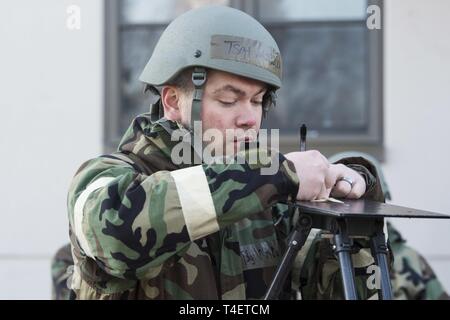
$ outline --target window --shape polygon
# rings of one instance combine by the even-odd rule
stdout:
[[[308,127],[308,148],[318,148],[326,154],[351,149],[365,151],[382,159],[382,29],[369,30],[366,25],[367,7],[373,3],[381,7],[381,1],[353,0],[254,0],[250,1],[214,0],[117,0],[106,2],[107,39],[105,144],[108,151],[114,149],[135,115],[149,111],[149,98],[142,93],[143,86],[138,79],[160,35],[173,18],[192,8],[208,3],[218,3],[238,8],[252,15],[270,31],[279,45],[283,59],[283,88],[279,91],[277,108],[264,123],[265,128],[280,128],[280,147],[282,151],[298,150],[298,127],[305,122]]]

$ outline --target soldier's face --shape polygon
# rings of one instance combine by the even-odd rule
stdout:
[[[226,155],[235,153],[243,142],[255,141],[260,128],[262,113],[262,102],[267,86],[261,82],[219,71],[209,70],[202,100],[202,111],[201,115],[203,136],[204,143],[211,149]],[[163,88],[162,95],[165,117],[171,120],[180,122],[187,127],[190,123],[191,109],[193,91],[189,94],[170,85]]]
[[[219,71],[210,70],[208,73],[208,78],[202,100],[202,127],[204,133],[211,129],[221,132],[222,141],[214,141],[208,140],[211,146],[217,146],[222,145],[223,154],[227,151],[236,152],[240,143],[245,140],[248,141],[256,140],[256,133],[259,131],[262,117],[262,104],[263,96],[266,91],[266,85],[261,82]],[[184,116],[190,116],[189,113]]]

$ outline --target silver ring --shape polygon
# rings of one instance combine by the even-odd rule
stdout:
[[[354,184],[353,180],[349,179],[351,178],[345,177],[341,177],[343,178],[339,178],[338,181],[338,182],[340,181],[344,181],[350,184],[352,190],[353,186],[353,182]]]

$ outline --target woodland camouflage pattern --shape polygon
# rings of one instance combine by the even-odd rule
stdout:
[[[398,230],[393,227],[391,223],[387,222],[388,239],[393,258],[390,275],[394,300],[446,300],[450,299],[444,288],[427,262],[418,252],[406,245],[406,241],[401,236]],[[303,299],[343,299],[343,291],[338,261],[333,253],[328,239],[323,237],[323,232],[319,231],[311,235],[304,247],[309,246],[307,252],[303,252],[305,258],[300,271],[296,271],[300,274],[298,282],[301,287],[300,291]],[[373,259],[370,255],[370,251],[366,248],[358,248],[367,245],[360,241],[355,246],[359,251],[359,256],[353,254],[353,263],[355,270],[357,292],[359,297],[366,297],[378,299],[378,295],[370,296],[372,292],[367,290],[366,279],[363,275],[367,273],[367,267],[373,263]]]
[[[391,277],[394,299],[399,300],[450,300],[450,296],[445,291],[442,285],[431,268],[426,261],[418,252],[406,245],[406,241],[401,236],[397,229],[387,222],[389,239],[394,256],[394,260]],[[73,261],[70,249],[70,243],[59,249],[52,261],[52,299],[57,300],[67,300],[71,298],[67,282],[73,271]],[[319,283],[316,279],[316,286],[308,287],[305,285],[309,282],[303,277],[302,282],[303,299],[325,298],[324,294],[319,294]],[[340,289],[339,276],[338,271],[335,271],[336,276],[332,277]],[[358,290],[365,291],[361,284],[361,280],[358,280]],[[335,265],[334,259],[332,257],[328,263]],[[328,290],[322,288],[322,292],[331,291],[330,285]],[[333,295],[328,295],[328,298],[333,298]],[[305,264],[305,269],[301,270],[309,270]],[[342,298],[341,293],[339,293],[339,298]],[[308,250],[308,252],[313,252],[313,250]]]
[[[422,255],[407,245],[399,232],[388,222],[388,232],[390,244],[392,250],[395,258],[391,276],[391,281],[393,286],[394,298],[398,300],[450,300],[449,296],[444,289],[442,285],[429,265]]]
[[[85,162],[74,176],[68,195],[69,231],[74,261],[74,271],[69,281],[77,299],[261,299],[266,291],[281,256],[295,217],[287,213],[286,206],[277,203],[295,198],[299,183],[292,164],[282,154],[260,150],[263,155],[279,157],[280,168],[277,174],[264,176],[258,173],[263,164],[205,164],[200,167],[206,179],[215,212],[214,221],[202,221],[199,229],[211,231],[199,237],[182,207],[179,186],[171,174],[173,170],[181,171],[188,166],[175,166],[170,158],[171,150],[178,141],[170,141],[170,136],[161,125],[161,121],[151,125],[149,113],[136,117],[124,136],[116,153],[101,156]],[[303,298],[326,299],[343,299],[339,270],[335,266],[335,260],[327,241],[314,241],[299,274],[309,276],[292,279],[293,288],[286,288],[282,298],[295,298],[296,290],[295,283],[300,283]],[[361,158],[346,158],[342,163],[355,166],[364,175],[369,186],[365,196],[382,202],[383,195],[373,167]],[[366,247],[353,255],[360,262],[361,272],[356,273],[360,297],[364,299],[374,296],[375,292],[364,289],[367,277],[365,268],[374,262],[367,258]],[[178,125],[168,122],[175,130]],[[192,178],[192,186],[199,182]],[[245,155],[256,150],[246,150]],[[217,224],[217,231],[210,226]]]
[[[52,300],[67,300],[71,299],[71,292],[72,292],[69,288],[68,282],[71,277],[73,273],[73,260],[71,252],[71,245],[67,244],[59,249],[52,259],[51,264],[52,290]]]
[[[280,169],[277,174],[262,176],[258,173],[261,165],[235,164],[202,165],[210,188],[220,231],[203,238],[191,240],[184,218],[175,182],[169,171],[180,169],[171,162],[170,151],[177,141],[170,141],[170,137],[159,123],[152,125],[147,114],[136,118],[121,142],[118,153],[102,156],[84,163],[74,177],[68,196],[70,234],[75,264],[75,270],[72,285],[79,299],[225,299],[261,298],[276,266],[280,254],[278,234],[273,226],[271,206],[281,200],[287,200],[297,192],[298,184],[293,165],[280,154]],[[93,191],[84,205],[83,230],[94,258],[87,256],[74,232],[75,219],[74,214],[76,200],[89,184],[102,177],[114,177],[108,185]],[[241,257],[241,250],[248,261],[244,266]],[[280,224],[280,231],[286,224]]]

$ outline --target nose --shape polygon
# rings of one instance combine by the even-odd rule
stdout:
[[[250,103],[246,103],[245,105],[241,105],[241,107],[239,111],[239,114],[236,120],[236,126],[239,128],[244,128],[248,129],[256,127],[258,110]]]

